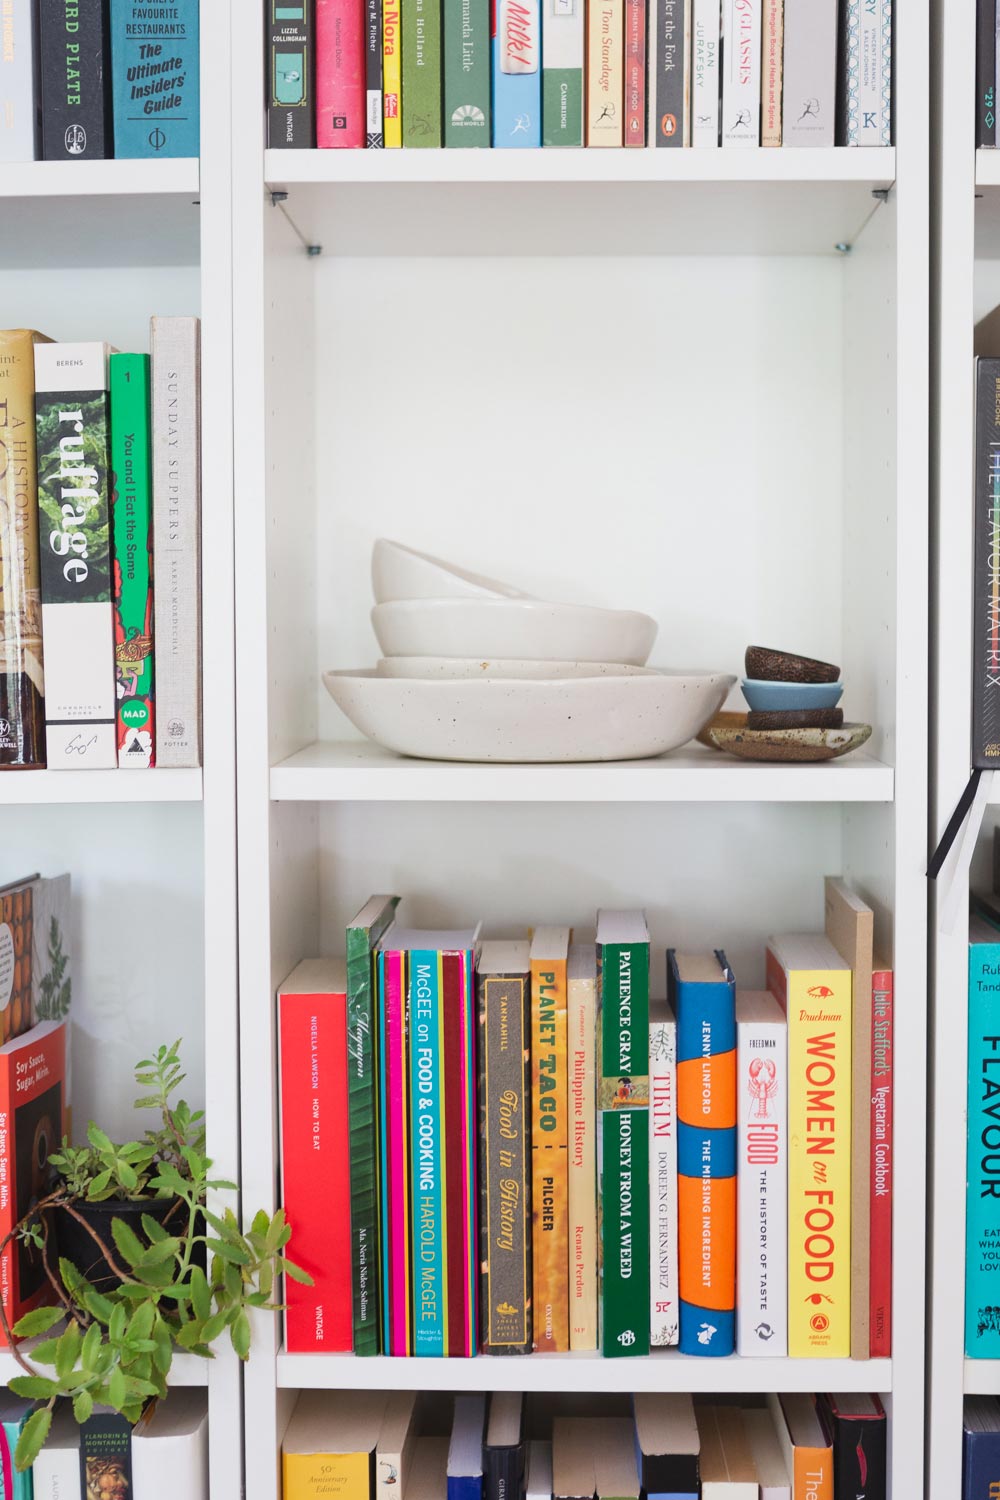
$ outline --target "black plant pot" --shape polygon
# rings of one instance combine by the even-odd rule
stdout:
[[[49,1263],[55,1271],[60,1256],[71,1262],[96,1291],[103,1294],[114,1290],[121,1282],[111,1263],[117,1263],[125,1272],[129,1269],[115,1246],[112,1224],[114,1218],[124,1219],[144,1247],[150,1243],[141,1226],[141,1215],[148,1214],[172,1234],[183,1234],[187,1228],[186,1207],[181,1199],[149,1199],[134,1201],[113,1198],[97,1203],[76,1201],[72,1207],[93,1233],[62,1206],[53,1210],[50,1221],[48,1252]],[[108,1260],[105,1250],[110,1251],[112,1261]]]

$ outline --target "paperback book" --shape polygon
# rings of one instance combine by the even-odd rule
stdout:
[[[117,760],[120,769],[147,769],[155,765],[152,536],[152,495],[149,355],[116,353],[110,357],[110,386],[115,675]]]
[[[737,1352],[742,1356],[784,1357],[787,1353],[788,1175],[787,1125],[788,1097],[787,1030],[781,1008],[770,993],[740,992],[736,996],[738,1109],[737,1222],[738,1267],[737,1274]]]
[[[541,145],[541,14],[539,0],[496,0],[491,7],[492,29],[493,146],[506,148],[531,148]]]
[[[722,143],[724,147],[752,147],[760,144],[760,88],[762,0],[722,0],[723,14],[722,71],[721,77]]]
[[[695,147],[717,148],[719,144],[720,108],[721,13],[719,0],[693,0],[693,36],[691,102],[691,144]]]
[[[3,15],[3,45],[0,49],[0,162],[32,161],[37,155],[39,131],[38,96],[35,63],[37,16],[33,0],[7,0]]]
[[[568,1087],[567,1068],[567,969],[570,931],[568,927],[538,927],[531,940],[532,1195],[534,1348],[543,1352],[567,1352],[569,1348],[568,1266],[568,1187],[567,1164]]]
[[[272,148],[308,149],[315,145],[313,78],[314,67],[312,6],[305,0],[267,0],[267,59],[269,94],[267,110],[267,145]]]
[[[108,12],[104,3],[43,3],[37,9],[38,71],[40,89],[42,157],[47,160],[100,159],[113,155],[110,99]]]
[[[444,0],[443,13],[444,102],[443,107],[444,145],[448,147],[489,147],[491,142],[492,115],[490,85],[490,9],[488,0]],[[569,5],[577,4],[579,0],[563,0]]]
[[[650,1030],[649,1053],[650,1079],[649,1132],[650,1172],[650,1344],[654,1347],[677,1345],[679,1329],[678,1253],[676,1019],[667,1001],[655,1001],[650,1003]]]
[[[110,23],[115,158],[155,157],[199,157],[199,0],[175,0],[171,6],[150,5],[147,0],[110,0]]]
[[[596,1099],[596,956],[593,943],[571,943],[568,964],[567,1040],[569,1083],[569,1150],[568,1169],[570,1348],[574,1351],[589,1351],[597,1348],[598,1322],[598,1301]]]
[[[545,147],[583,147],[585,34],[585,0],[545,0],[544,21],[542,30],[542,113]]]
[[[892,1253],[894,980],[893,971],[876,959],[873,972],[872,1011],[870,1140],[870,1222],[871,1236],[870,1259],[870,1355],[873,1359],[891,1355]]]

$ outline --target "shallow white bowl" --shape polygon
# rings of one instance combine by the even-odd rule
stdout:
[[[371,671],[325,672],[324,683],[336,703],[361,732],[392,751],[421,758],[458,761],[530,763],[623,760],[656,756],[686,743],[715,715],[736,679],[726,673],[658,672],[549,681],[488,678],[473,680],[424,680],[381,678]]]
[[[654,668],[615,663],[604,663],[508,659],[421,657],[387,657],[377,661],[375,672],[379,678],[434,679],[464,679],[491,678],[551,680],[555,679],[635,675],[656,672]]]
[[[381,538],[376,540],[373,547],[371,568],[373,592],[377,603],[411,599],[458,597],[486,597],[515,598],[530,597],[509,585],[468,571],[456,565],[409,548],[390,540]]]
[[[524,599],[423,599],[388,602],[374,606],[371,618],[383,657],[437,656],[469,659],[473,657],[615,663],[644,665],[657,634],[657,622],[644,614]]]

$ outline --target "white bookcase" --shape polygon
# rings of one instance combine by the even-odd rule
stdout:
[[[203,312],[205,773],[70,777],[56,773],[0,777],[0,874],[71,867],[81,907],[74,1108],[124,1129],[130,1062],[146,1045],[183,1032],[220,1170],[240,1177],[244,1212],[278,1203],[274,988],[302,956],[342,951],[344,923],[374,890],[398,890],[415,923],[482,917],[494,933],[550,919],[587,923],[599,905],[644,905],[654,937],[659,990],[665,945],[724,946],[742,986],[760,985],[769,934],[822,926],[822,876],[842,870],[877,907],[879,947],[893,954],[899,1007],[893,1359],[879,1362],[558,1356],[438,1362],[285,1355],[278,1319],[259,1314],[248,1368],[223,1355],[210,1369],[213,1500],[236,1500],[244,1461],[247,1500],[273,1500],[283,1428],[298,1388],[375,1387],[567,1390],[878,1390],[889,1407],[894,1495],[920,1494],[924,1470],[924,1224],[928,613],[928,0],[900,6],[896,51],[896,147],[872,151],[264,152],[256,110],[263,93],[262,29],[235,0],[202,6],[202,163],[33,164],[0,170],[1,211],[17,231],[1,237],[0,326],[34,324],[62,337],[102,337],[143,348],[150,312]],[[322,668],[371,665],[369,550],[376,535],[394,536],[557,598],[646,609],[662,624],[652,663],[740,669],[748,642],[796,648],[843,664],[847,715],[876,726],[866,751],[826,767],[750,766],[692,747],[657,762],[571,767],[460,766],[400,760],[358,739],[321,688]]]

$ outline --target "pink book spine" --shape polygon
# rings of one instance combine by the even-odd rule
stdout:
[[[363,147],[365,135],[365,67],[364,0],[317,0],[315,17],[316,23],[316,138],[318,147],[327,148]]]
[[[870,1356],[874,1358],[891,1356],[892,1256],[893,1080],[894,977],[892,971],[878,968],[873,973],[872,1039],[870,1241]]]
[[[478,1317],[479,1295],[477,1271],[479,1265],[478,1242],[479,1201],[477,1175],[478,1140],[477,1078],[478,1072],[476,1056],[477,1024],[475,1009],[475,979],[472,959],[468,956],[463,968],[464,999],[463,1010],[464,1032],[463,1038],[462,1093],[465,1104],[463,1123],[463,1180],[464,1192],[463,1239],[467,1279],[465,1302],[464,1352],[471,1357],[478,1351]]]
[[[408,1189],[408,1148],[406,1124],[405,993],[405,953],[387,952],[384,957],[385,992],[384,997],[385,1013],[386,1163],[388,1206],[386,1238],[388,1317],[391,1355],[410,1355],[409,1318],[410,1283]]]

